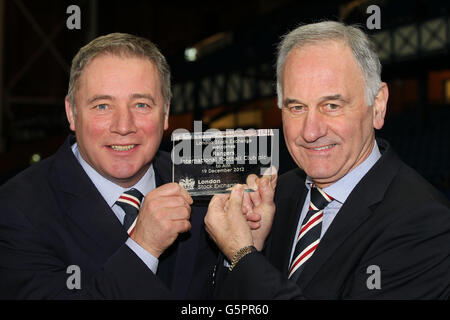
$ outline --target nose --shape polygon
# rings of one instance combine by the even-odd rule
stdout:
[[[305,142],[313,142],[326,135],[327,127],[325,120],[322,115],[318,111],[314,110],[309,110],[303,122],[302,135]]]
[[[136,126],[134,116],[131,110],[128,107],[124,106],[123,107],[115,108],[110,128],[111,132],[117,133],[121,135],[126,135],[135,132],[137,127]]]

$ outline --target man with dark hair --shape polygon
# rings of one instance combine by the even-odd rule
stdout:
[[[76,133],[70,136],[56,154],[19,174],[0,188],[0,298],[31,299],[52,298],[61,299],[92,298],[125,299],[206,298],[210,296],[210,279],[217,256],[203,228],[203,218],[207,209],[195,205],[189,194],[179,184],[171,183],[171,163],[169,154],[158,151],[163,132],[167,129],[171,94],[169,65],[155,45],[146,39],[127,34],[114,33],[95,39],[81,49],[73,59],[65,107],[70,129]]]

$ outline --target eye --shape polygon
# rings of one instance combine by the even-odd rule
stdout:
[[[288,106],[287,108],[291,114],[299,114],[305,111],[305,106],[301,105],[290,105],[292,106]]]
[[[328,111],[335,111],[339,110],[340,106],[336,104],[330,103],[328,103],[325,105],[325,109]]]
[[[101,104],[97,105],[93,108],[100,110],[104,110],[108,109],[109,106],[106,104]]]
[[[144,103],[138,103],[137,102],[136,107],[141,109],[142,108],[148,108],[149,106],[148,104]]]

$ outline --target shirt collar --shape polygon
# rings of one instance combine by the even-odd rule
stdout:
[[[326,193],[340,203],[344,203],[351,192],[358,183],[367,172],[368,172],[381,156],[376,140],[375,140],[373,148],[370,154],[363,162],[340,179],[331,185],[323,189]],[[310,189],[313,182],[311,178],[307,176],[305,183],[308,189]]]
[[[77,143],[72,144],[72,151],[86,173],[110,207],[112,207],[116,201],[124,191],[134,188],[138,190],[145,196],[149,192],[155,188],[154,170],[152,163],[142,178],[133,186],[129,188],[124,188],[112,182],[101,175],[84,160],[79,151]]]

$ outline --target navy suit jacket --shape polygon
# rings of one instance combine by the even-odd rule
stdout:
[[[382,156],[356,186],[350,194],[321,240],[315,252],[308,261],[296,282],[287,279],[291,251],[302,207],[308,191],[305,185],[305,173],[297,168],[279,177],[275,197],[276,211],[272,228],[263,254],[254,252],[242,258],[232,272],[219,268],[217,294],[219,298],[249,299],[448,299],[450,295],[450,210],[449,203],[437,190],[399,159],[386,141],[377,140]]]
[[[40,299],[45,298],[68,299],[89,299],[93,298],[120,299],[164,299],[168,298],[201,299],[211,297],[211,277],[216,259],[216,249],[206,234],[203,221],[207,207],[193,204],[191,215],[191,231],[179,236],[175,243],[161,255],[157,275],[153,274],[147,267],[125,243],[128,237],[126,231],[82,168],[70,150],[75,138],[71,135],[56,154],[27,169],[0,187],[0,299]],[[157,186],[171,181],[171,162],[169,153],[158,152],[153,161]],[[81,273],[81,289],[68,289],[67,280],[76,273],[67,268],[72,265],[78,266]]]

